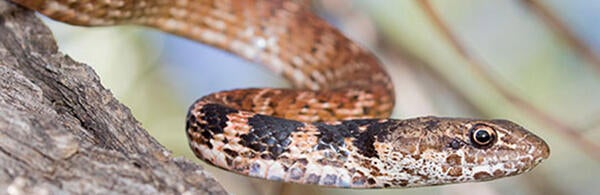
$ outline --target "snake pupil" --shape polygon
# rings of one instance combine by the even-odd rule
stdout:
[[[482,129],[478,130],[477,130],[475,134],[475,140],[481,143],[486,143],[490,141],[491,137],[489,133],[485,130],[480,130]]]

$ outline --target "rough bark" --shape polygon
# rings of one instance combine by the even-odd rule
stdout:
[[[101,194],[115,193],[138,194],[226,194],[223,188],[199,166],[185,159],[174,157],[142,128],[127,108],[116,100],[110,92],[101,85],[98,77],[89,66],[77,62],[59,52],[53,36],[47,27],[31,12],[6,1],[0,0],[0,194],[47,194],[70,193]]]

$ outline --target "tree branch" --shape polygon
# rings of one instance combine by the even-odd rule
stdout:
[[[173,156],[144,130],[131,114],[128,108],[118,102],[109,91],[102,86],[98,77],[89,66],[74,61],[60,52],[50,31],[32,12],[18,7],[4,0],[0,0],[0,163],[0,193],[17,194],[48,194],[70,193],[103,194],[123,193],[128,194],[184,194],[226,194],[223,188],[199,166],[185,159]]]

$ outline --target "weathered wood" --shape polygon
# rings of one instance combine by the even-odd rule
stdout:
[[[98,77],[89,66],[77,62],[59,52],[53,36],[46,26],[31,12],[6,1],[0,0],[0,194],[41,194],[72,193],[99,194],[115,193],[138,194],[226,194],[223,188],[199,166],[183,158],[172,157],[169,152],[147,133],[130,113],[129,109],[117,101],[110,92],[101,85]]]

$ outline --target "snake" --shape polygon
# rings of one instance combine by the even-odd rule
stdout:
[[[481,119],[426,116],[407,119],[390,119],[396,96],[391,78],[375,55],[349,39],[337,29],[312,12],[308,3],[302,0],[82,0],[10,0],[59,21],[80,26],[102,26],[126,24],[150,27],[221,49],[253,62],[260,64],[289,81],[294,88],[257,88],[223,91],[207,95],[194,102],[188,111],[185,130],[190,147],[198,158],[222,169],[247,176],[285,182],[344,188],[397,188],[486,181],[528,172],[549,157],[550,150],[544,140],[514,122],[498,119]]]

